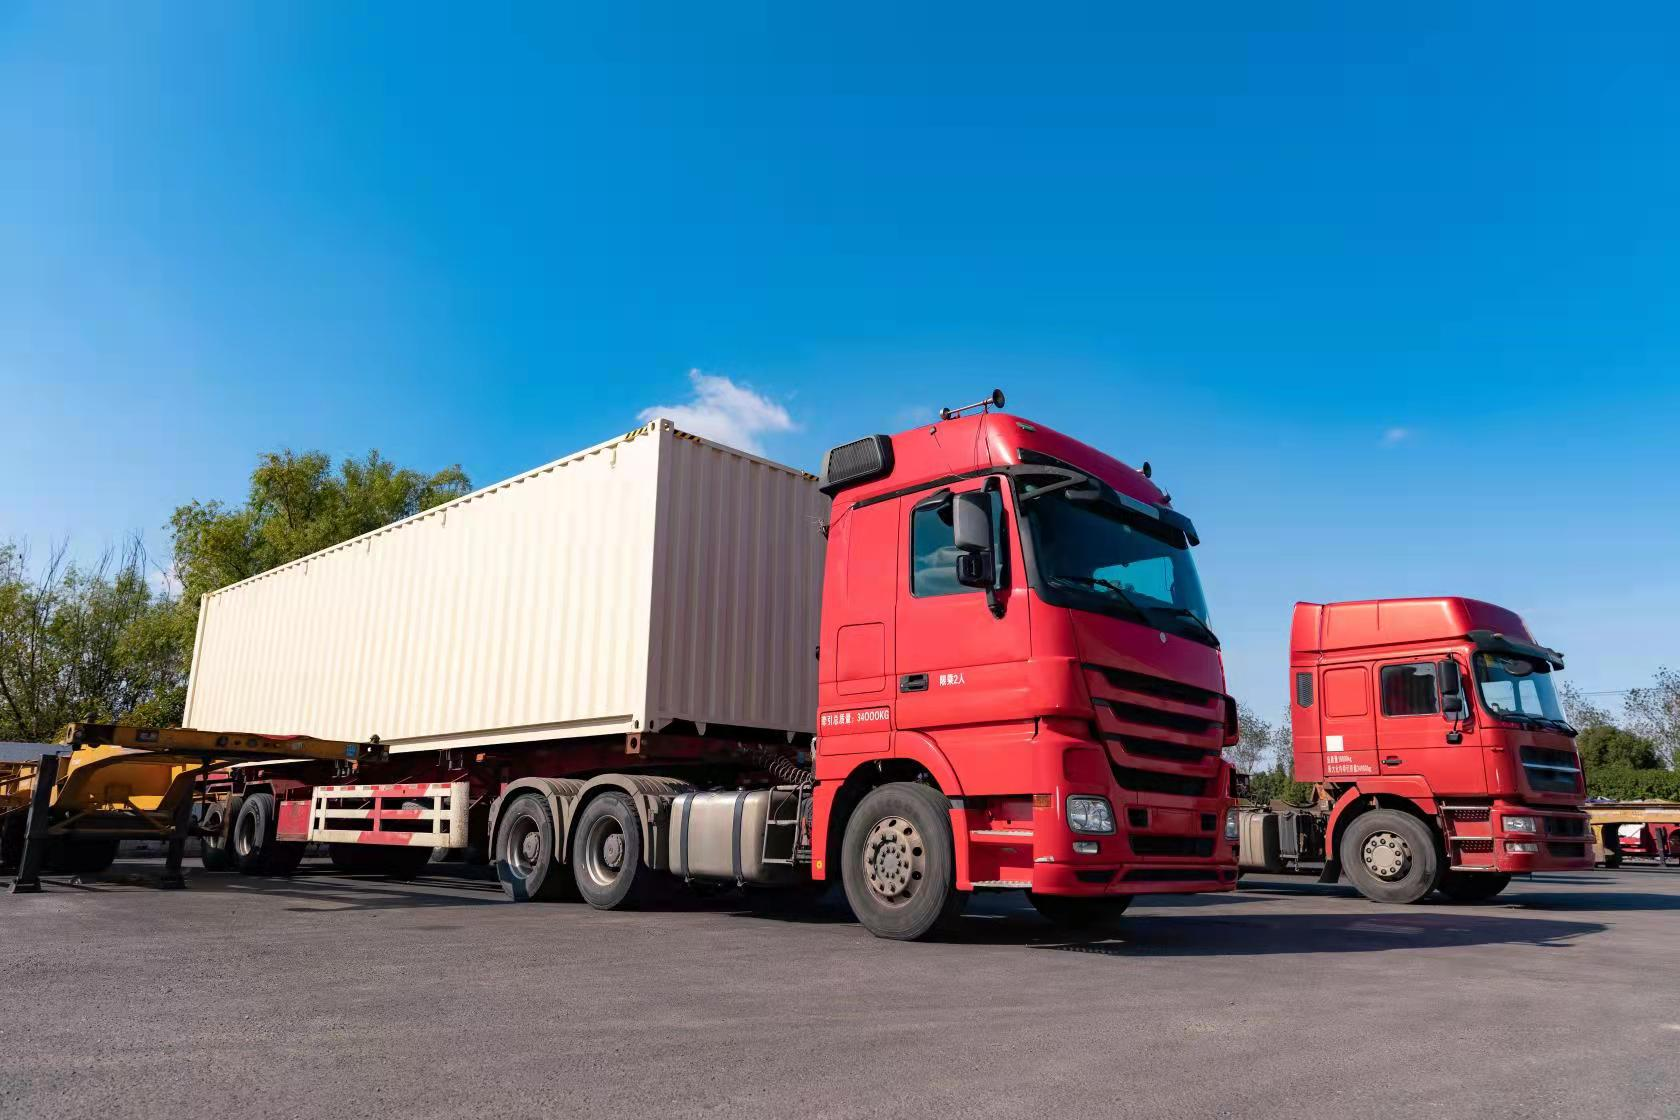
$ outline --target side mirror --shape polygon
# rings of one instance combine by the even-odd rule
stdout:
[[[993,528],[990,498],[985,492],[966,492],[953,496],[953,523],[954,543],[960,554],[957,559],[956,573],[959,584],[970,587],[991,588],[996,574],[996,561],[993,549]]]
[[[1442,695],[1442,714],[1457,718],[1463,715],[1465,708],[1465,701],[1463,695]]]
[[[1458,663],[1455,659],[1449,658],[1438,662],[1437,669],[1438,686],[1441,696],[1441,710],[1443,715],[1455,721],[1462,719],[1468,710],[1463,690],[1462,674]]]

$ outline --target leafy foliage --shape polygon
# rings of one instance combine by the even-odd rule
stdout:
[[[1680,801],[1680,772],[1666,769],[1635,769],[1619,765],[1589,769],[1587,773],[1588,796],[1593,797],[1610,798],[1616,800],[1637,800],[1652,799]]]
[[[1310,805],[1315,801],[1314,784],[1295,781],[1285,763],[1281,759],[1270,769],[1249,775],[1248,801],[1263,806],[1275,801],[1281,801],[1295,805]]]
[[[1656,746],[1648,739],[1619,727],[1603,724],[1587,727],[1577,738],[1576,744],[1583,763],[1589,773],[1598,768],[1653,769],[1660,767]]]
[[[1665,666],[1659,669],[1651,686],[1631,690],[1625,698],[1625,708],[1631,729],[1652,741],[1663,764],[1673,767],[1680,763],[1680,671]]]
[[[234,508],[217,501],[195,501],[177,508],[170,521],[174,536],[175,568],[187,599],[195,602],[200,596],[464,495],[471,484],[458,464],[428,476],[396,466],[373,450],[362,460],[344,459],[335,473],[327,456],[318,452],[298,454],[288,450],[264,455],[253,472],[246,504]]]

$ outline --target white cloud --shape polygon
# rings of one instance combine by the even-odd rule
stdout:
[[[1383,431],[1380,442],[1383,447],[1391,447],[1399,444],[1411,438],[1412,430],[1406,427],[1392,426]]]
[[[798,427],[783,406],[725,377],[694,369],[688,374],[694,392],[691,399],[682,404],[658,405],[642,410],[638,417],[644,422],[663,417],[671,420],[678,428],[754,454],[764,454],[761,435],[794,431]]]

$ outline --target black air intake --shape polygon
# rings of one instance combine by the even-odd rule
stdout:
[[[818,490],[831,497],[846,487],[886,476],[891,473],[893,462],[891,438],[885,435],[874,435],[830,449],[825,455]]]

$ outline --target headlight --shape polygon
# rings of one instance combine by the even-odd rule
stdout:
[[[1093,796],[1073,796],[1066,799],[1066,813],[1069,826],[1073,832],[1092,834],[1111,834],[1115,832],[1115,820],[1111,806],[1105,798]]]
[[[1238,810],[1233,808],[1226,814],[1224,834],[1227,841],[1234,841],[1238,839],[1239,831],[1239,823]]]
[[[1506,832],[1517,832],[1534,833],[1539,831],[1536,818],[1532,816],[1523,816],[1503,815],[1502,822]]]
[[[1532,842],[1517,842],[1507,841],[1505,847],[1508,852],[1516,854],[1539,854],[1539,844]]]

